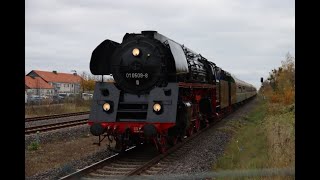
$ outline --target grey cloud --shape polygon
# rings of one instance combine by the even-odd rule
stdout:
[[[225,0],[200,0],[196,1],[174,0],[151,1],[147,0],[126,1],[74,0],[59,0],[55,1],[43,0],[27,0],[26,5],[26,72],[34,69],[55,70],[68,72],[72,69],[89,72],[89,63],[92,50],[105,39],[111,39],[120,43],[125,32],[139,32],[143,30],[155,30],[201,54],[208,59],[213,61],[219,66],[234,74],[239,78],[256,86],[260,86],[259,80],[261,76],[266,77],[271,69],[280,66],[287,52],[294,54],[295,50],[294,41],[295,27],[294,0],[249,0],[245,1]]]

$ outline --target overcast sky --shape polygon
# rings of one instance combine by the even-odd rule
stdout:
[[[41,70],[71,73],[71,70],[90,72],[89,65],[91,54],[95,47],[107,38],[120,43],[124,34],[128,32],[137,34],[143,30],[154,30],[191,49],[200,54],[220,67],[230,72],[240,79],[252,84],[258,88],[260,87],[260,77],[266,78],[271,69],[279,67],[289,51],[295,57],[295,0],[180,0],[162,0],[158,1],[146,0],[103,0],[26,0],[26,16],[25,33],[26,37],[25,48],[26,73],[32,70]]]

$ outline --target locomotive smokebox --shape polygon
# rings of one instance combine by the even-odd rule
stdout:
[[[102,126],[102,125],[98,123],[94,123],[90,128],[90,131],[92,135],[97,136],[102,135],[103,134],[105,130]]]
[[[152,124],[147,124],[143,126],[144,135],[147,137],[151,137],[156,135],[157,133],[156,127]]]

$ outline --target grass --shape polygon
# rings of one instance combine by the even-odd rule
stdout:
[[[276,168],[289,167],[294,166],[295,161],[294,156],[295,158],[295,128],[294,130],[295,124],[295,115],[291,107],[284,107],[279,104],[270,104],[268,108],[270,113],[265,119],[264,128],[268,138],[268,142],[269,146],[268,153],[274,155],[269,158],[269,166],[278,167]]]
[[[224,154],[213,167],[214,172],[229,170],[245,170],[281,168],[294,168],[295,147],[294,146],[294,109],[292,106],[285,106],[278,104],[268,103],[264,101],[261,101],[248,116],[236,121],[228,121],[233,125],[226,128],[222,128],[219,130],[227,131],[233,134],[233,137],[227,146]],[[275,177],[276,176],[269,177],[236,177],[232,179],[292,179],[294,178],[289,176]],[[230,177],[220,177],[216,179],[230,179]]]
[[[234,138],[232,139],[225,152],[225,155],[219,160],[215,169],[218,170],[230,169],[245,168],[247,169],[259,166],[259,168],[264,168],[259,164],[264,164],[259,162],[260,161],[264,162],[267,158],[266,145],[264,142],[266,142],[267,138],[264,134],[262,128],[257,128],[259,124],[263,123],[261,121],[265,116],[266,112],[265,105],[259,105],[249,116],[244,118],[240,121],[229,121],[228,123],[236,124],[233,126],[239,128],[231,128],[234,134]],[[258,154],[264,156],[257,156]]]
[[[40,144],[37,142],[33,142],[28,146],[28,150],[31,151],[35,151],[39,149],[40,148]]]
[[[26,117],[30,117],[43,116],[57,114],[69,113],[78,112],[88,111],[90,110],[91,102],[93,101],[79,101],[74,103],[68,102],[70,103],[56,104],[51,104],[39,106],[31,106],[33,105],[27,106],[25,108],[25,113]]]

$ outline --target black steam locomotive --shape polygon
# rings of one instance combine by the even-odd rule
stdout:
[[[93,75],[113,75],[115,83],[100,82],[96,83],[92,106],[89,120],[90,130],[93,135],[99,136],[100,144],[100,136],[109,137],[109,142],[116,141],[116,150],[123,150],[130,145],[152,140],[162,153],[167,149],[167,143],[174,144],[180,138],[185,135],[189,136],[211,121],[218,118],[220,114],[230,111],[232,105],[238,103],[255,95],[255,88],[251,85],[238,80],[229,73],[223,70],[210,61],[186,47],[154,31],[143,31],[139,33],[126,33],[121,44],[110,40],[105,40],[93,51],[90,63],[90,69]],[[247,91],[241,91],[244,86]]]

